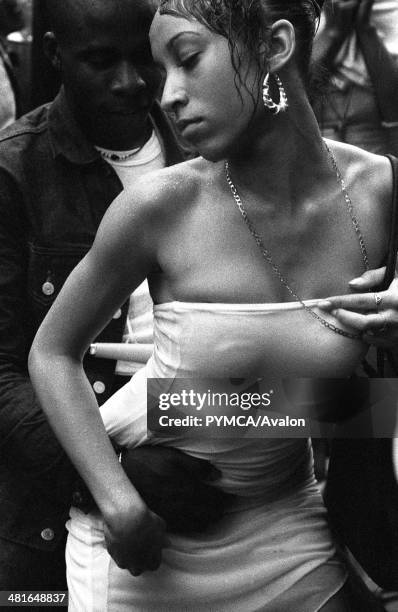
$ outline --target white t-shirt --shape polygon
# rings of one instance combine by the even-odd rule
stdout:
[[[141,149],[129,151],[112,151],[98,147],[96,147],[103,157],[114,169],[126,190],[133,189],[136,180],[151,171],[162,168],[166,165],[158,135],[153,131],[151,136]],[[123,343],[153,344],[153,303],[149,293],[148,284],[146,280],[130,295],[129,310],[123,337]],[[145,364],[139,362],[118,360],[116,367],[116,374],[131,376]],[[118,156],[127,158],[118,160],[114,158]]]
[[[135,185],[136,180],[140,178],[146,173],[154,170],[164,168],[165,162],[159,139],[154,130],[149,139],[142,148],[136,149],[129,151],[113,151],[99,147],[96,147],[106,161],[112,166],[122,183],[125,190],[128,190]],[[119,157],[125,157],[125,159],[119,160],[110,158],[112,156]]]

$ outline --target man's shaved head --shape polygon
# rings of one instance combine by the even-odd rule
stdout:
[[[89,21],[103,20],[108,13],[110,17],[118,13],[123,14],[128,8],[130,15],[133,9],[133,15],[138,21],[142,21],[142,27],[148,29],[148,21],[151,20],[159,4],[158,0],[50,0],[46,0],[46,5],[49,22],[52,30],[56,35],[59,42],[65,42],[75,35],[76,28],[80,28]],[[125,20],[126,28],[130,25]]]

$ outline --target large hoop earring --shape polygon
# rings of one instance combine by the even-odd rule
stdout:
[[[270,89],[269,80],[270,73],[268,72],[264,79],[263,84],[263,102],[265,107],[270,110],[271,113],[275,115],[280,112],[284,112],[288,107],[288,102],[286,93],[281,80],[277,74],[273,74],[273,78],[274,78],[279,90],[279,102],[277,103],[273,101],[270,95],[269,90]]]

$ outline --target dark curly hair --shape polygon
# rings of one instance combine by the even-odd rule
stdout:
[[[297,52],[296,59],[298,68],[306,86],[310,85],[310,63],[313,39],[318,25],[323,0],[169,0],[160,0],[159,14],[167,14],[194,19],[228,40],[233,65],[237,81],[245,87],[245,80],[240,73],[242,59],[237,41],[248,51],[251,58],[256,62],[258,70],[258,82],[262,79],[266,66],[267,50],[270,44],[270,35],[272,23],[279,19],[288,19],[295,28],[297,44]],[[265,54],[259,55],[260,44],[266,50]]]

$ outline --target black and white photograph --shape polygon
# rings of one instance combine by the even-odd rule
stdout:
[[[72,612],[398,612],[398,0],[0,0],[0,609],[65,610]]]

